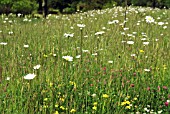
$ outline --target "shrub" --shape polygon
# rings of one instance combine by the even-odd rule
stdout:
[[[11,11],[12,4],[13,4],[12,0],[0,0],[0,14],[3,14],[4,13],[8,15]]]
[[[15,2],[14,1],[12,8],[13,12],[15,13],[30,14],[39,7],[37,6],[39,5],[35,4],[37,3],[29,0],[20,0]]]
[[[68,13],[66,14],[74,13],[76,11],[75,8],[69,7],[67,7],[63,9],[63,13]]]
[[[111,8],[117,5],[118,4],[114,1],[112,1],[107,3],[102,7],[103,9],[107,8]]]
[[[57,9],[49,8],[49,14],[60,14],[60,11]]]

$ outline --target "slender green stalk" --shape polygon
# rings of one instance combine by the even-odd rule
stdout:
[[[124,19],[124,29],[126,27],[126,23],[127,13],[127,9],[128,5],[127,4],[127,0],[125,0],[125,6]]]
[[[83,52],[82,54],[83,48],[83,31],[81,27],[80,32],[81,30],[80,43],[80,50],[81,60],[80,61],[82,66],[83,58]]]

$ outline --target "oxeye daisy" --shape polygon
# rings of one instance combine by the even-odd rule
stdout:
[[[147,23],[153,23],[154,22],[154,18],[150,16],[146,16],[145,19]]]
[[[78,27],[82,29],[83,28],[87,25],[83,24],[77,24]]]
[[[130,45],[135,43],[133,42],[135,41],[127,41],[127,44],[131,44]]]
[[[0,45],[7,45],[7,43],[5,42],[1,42]]]
[[[33,67],[35,70],[40,68],[42,66],[39,64]]]
[[[62,56],[64,57],[61,57],[67,61],[73,61],[73,57],[69,56]]]
[[[34,74],[28,74],[24,76],[24,79],[29,80],[30,80],[34,79],[36,75]]]

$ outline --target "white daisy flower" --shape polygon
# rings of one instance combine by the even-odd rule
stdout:
[[[89,52],[89,50],[81,50],[84,52]]]
[[[144,69],[144,71],[149,72],[150,72],[150,69]]]
[[[131,54],[132,57],[136,56],[136,54]]]
[[[128,28],[123,28],[124,31],[125,29],[125,31],[130,29]]]
[[[145,19],[147,23],[153,23],[154,22],[154,18],[150,16],[146,16]]]
[[[76,25],[80,28],[83,28],[87,25],[83,24],[78,24]]]
[[[134,41],[127,41],[127,44],[134,44]]]
[[[10,80],[10,77],[7,77],[6,80]]]
[[[148,45],[150,43],[148,42],[143,42],[143,45]]]
[[[7,45],[7,43],[5,42],[1,42],[0,45]]]
[[[64,37],[73,37],[74,35],[74,33],[68,34],[70,33],[64,33]]]
[[[105,33],[104,31],[99,31],[101,32],[96,32],[95,35],[101,35]]]
[[[24,76],[24,79],[29,80],[30,80],[34,79],[36,75],[34,74],[26,74],[28,75]]]
[[[28,45],[24,45],[24,48],[28,48],[30,46]]]
[[[96,97],[96,94],[95,93],[90,96],[95,97]]]
[[[157,24],[161,26],[164,25],[164,22],[158,22]]]
[[[168,26],[163,26],[163,29],[166,29],[167,27]]]
[[[39,64],[33,67],[35,70],[40,68],[42,66]]]
[[[91,54],[94,56],[95,56],[98,54],[96,53]]]
[[[114,24],[119,23],[119,20],[112,20],[114,21],[109,21],[108,24]]]
[[[62,56],[64,57],[61,57],[67,61],[73,61],[73,57],[69,56]]]
[[[25,22],[29,20],[26,18],[23,19],[24,23]]]
[[[82,55],[77,55],[76,58],[80,58],[81,56]]]
[[[109,61],[107,62],[112,64],[113,62],[114,61],[109,60],[111,61]]]

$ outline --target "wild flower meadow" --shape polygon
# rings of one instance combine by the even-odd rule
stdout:
[[[31,18],[29,15],[23,18],[10,14],[8,17],[4,15],[0,15],[0,68],[0,77],[2,75],[0,86],[0,110],[1,114],[85,114],[145,114],[149,113],[156,114],[166,114],[170,113],[170,9],[155,9],[139,7],[128,7],[126,20],[124,20],[125,9],[121,7],[116,7],[112,9],[98,10],[94,10],[83,13],[79,13],[70,15],[49,15],[47,19],[39,18]]]

